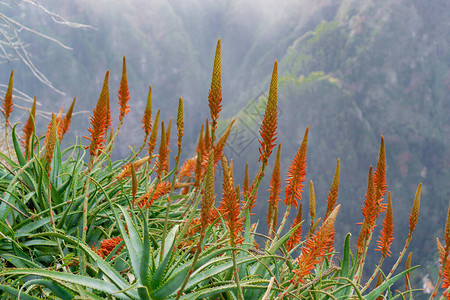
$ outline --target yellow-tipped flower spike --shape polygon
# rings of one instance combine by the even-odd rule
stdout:
[[[229,230],[230,236],[230,242],[232,246],[235,246],[238,241],[237,239],[239,234],[243,228],[242,218],[239,217],[240,211],[240,206],[239,201],[236,196],[236,191],[234,187],[233,176],[231,168],[230,168],[224,155],[222,155],[223,179],[223,195],[221,203],[218,209],[222,215]]]
[[[48,174],[50,174],[51,166],[51,162],[53,157],[54,149],[56,143],[57,135],[57,129],[56,118],[53,112],[52,114],[52,118],[49,129],[48,129],[45,140],[44,144],[45,146],[45,157],[47,164],[47,168]]]
[[[138,184],[137,180],[136,171],[135,167],[130,162],[130,166],[132,178],[132,192],[133,202],[135,202],[135,198],[136,198]]]
[[[411,238],[412,234],[413,233],[418,221],[420,206],[420,198],[422,183],[420,183],[416,191],[415,197],[409,220],[409,231],[408,238]]]
[[[447,217],[445,228],[445,234],[444,238],[446,245],[450,246],[450,203],[449,205]]]
[[[28,118],[25,124],[23,129],[24,135],[22,140],[22,144],[24,148],[28,153],[28,155],[31,150],[31,140],[34,129],[34,124],[36,108],[36,97],[34,97],[34,101]]]
[[[62,106],[57,116],[56,117],[57,132],[59,140],[61,141],[63,130],[64,125],[63,122],[62,116],[63,112],[63,108]]]
[[[338,195],[339,188],[340,174],[340,159],[338,159],[334,176],[331,188],[330,189],[327,199],[327,208],[326,213],[324,219],[326,219],[329,214],[334,208],[336,204]]]
[[[211,137],[210,132],[208,119],[206,119],[205,132],[203,143],[204,145],[204,153],[202,154],[208,154],[212,144],[211,141]]]
[[[412,252],[410,252],[407,258],[405,265],[405,270],[407,270],[411,268],[411,266]],[[408,286],[410,282],[410,272],[407,272],[405,275],[405,291],[408,291]]]
[[[269,207],[267,217],[267,221],[270,231],[276,230],[274,228],[270,228],[273,223],[274,213],[279,201],[281,200],[279,196],[280,192],[281,192],[280,188],[281,184],[280,173],[281,167],[280,169],[281,147],[280,143],[278,146],[275,163],[273,168],[272,175],[270,183],[270,188],[267,190],[270,192],[269,199]],[[247,165],[247,175],[248,173],[248,163]],[[269,235],[273,234],[269,231]]]
[[[160,116],[160,110],[158,109],[155,119],[153,128],[152,129],[150,137],[148,144],[149,149],[148,154],[151,158],[156,145],[158,129],[159,120]]]
[[[243,197],[245,198],[247,193],[251,192],[249,190],[249,172],[248,163],[247,161],[244,176],[244,177],[242,189]]]
[[[220,160],[223,153],[223,150],[226,144],[226,142],[229,136],[233,125],[235,121],[235,119],[233,119],[230,123],[226,130],[215,146],[214,148],[215,164]]]
[[[184,122],[184,105],[182,97],[180,97],[179,100],[177,115],[177,120],[176,122],[178,134],[178,146],[181,146],[181,141],[183,136]]]
[[[294,232],[290,237],[286,244],[286,247],[288,252],[293,249],[296,245],[300,243],[301,239],[302,229],[302,203],[299,203],[299,208],[296,217],[293,222],[291,226],[291,229],[298,225],[299,224],[301,224]]]
[[[211,209],[213,207],[215,195],[214,197],[214,188],[215,184],[214,177],[215,170],[214,165],[215,158],[214,155],[214,151],[211,150],[209,154],[207,164],[205,178],[205,184],[202,202],[201,203],[200,221],[202,232],[206,229]]]
[[[171,152],[169,145],[170,146],[171,129],[172,123],[172,117],[169,121],[169,123],[166,130],[166,146],[167,152],[166,159],[165,170],[168,174],[169,171],[169,167],[170,159],[169,153]]]
[[[63,120],[63,125],[61,139],[62,139],[69,129],[70,128],[71,120],[75,103],[76,99],[76,97],[75,97],[72,102],[72,103]]]
[[[167,160],[168,154],[167,143],[166,139],[167,137],[164,126],[164,121],[162,121],[161,124],[161,132],[160,145],[158,153],[157,171],[157,175],[159,179],[161,178],[162,174],[166,169]]]
[[[7,125],[9,122],[9,117],[13,109],[13,101],[12,97],[13,87],[13,76],[14,72],[12,69],[10,76],[8,85],[4,100],[3,102],[3,106],[2,111],[5,117],[6,123]]]
[[[143,123],[143,127],[146,137],[149,136],[152,130],[152,89],[150,85],[148,95],[147,102],[144,114],[142,121]],[[155,120],[155,123],[159,123],[157,122]]]
[[[386,205],[381,203],[383,199],[383,197],[386,193],[387,189],[386,178],[386,168],[385,149],[384,138],[385,137],[381,136],[380,148],[379,152],[379,156],[374,176],[374,182],[376,190],[377,208],[377,212],[379,213],[385,210]]]
[[[221,41],[222,40],[218,39],[216,49],[213,68],[211,84],[208,97],[211,117],[212,131],[215,131],[216,127],[216,122],[219,116],[219,112],[221,111],[222,94],[221,79]]]
[[[260,146],[259,150],[260,154],[259,161],[263,160],[263,164],[267,164],[268,159],[272,152],[273,146],[274,148],[276,138],[277,120],[277,71],[278,65],[277,60],[275,60],[269,92],[268,100],[265,112],[260,130],[261,140],[259,140]]]
[[[132,175],[132,169],[134,169],[136,171],[144,164],[151,159],[149,158],[151,157],[147,156],[143,158],[128,164],[122,166],[122,171],[116,178],[117,180],[121,180]]]
[[[310,182],[309,197],[309,207],[311,222],[311,227],[314,222],[316,214],[316,207],[315,192],[314,187],[312,179]]]
[[[118,93],[119,105],[120,116],[119,114],[119,121],[122,122],[124,117],[130,110],[129,107],[131,107],[127,104],[130,98],[129,94],[129,90],[128,86],[126,68],[126,60],[124,55],[123,60],[123,64],[122,75],[119,89]]]

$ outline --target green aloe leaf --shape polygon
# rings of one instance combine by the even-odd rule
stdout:
[[[343,256],[341,265],[340,276],[343,277],[348,277],[349,268],[351,259],[350,255],[351,251],[350,246],[350,239],[351,235],[349,232],[346,236],[344,244]]]
[[[35,261],[22,257],[8,253],[1,253],[0,256],[11,263],[15,266],[19,268],[24,268],[28,267],[37,268],[43,267],[44,266]]]
[[[200,269],[193,273],[185,289],[187,290],[192,287],[206,279],[219,274],[233,268],[233,264],[232,260],[214,267],[214,265],[219,263],[222,260],[231,260],[231,256],[227,258],[219,258],[209,261],[206,265],[201,266],[201,271]],[[256,258],[252,257],[244,257],[237,260],[237,265],[240,265],[256,261]]]
[[[53,232],[42,233],[33,235],[32,237],[47,236],[53,236],[61,239],[71,244],[81,248],[84,251],[94,260],[100,269],[110,280],[116,286],[122,290],[128,289],[130,286],[128,282],[114,269],[112,265],[106,262],[89,247],[85,245],[74,239],[62,234]],[[128,293],[137,298],[138,296],[136,290],[132,290],[127,292]]]
[[[148,225],[148,209],[147,207],[144,219],[143,236],[144,237],[142,255],[142,264],[140,270],[140,276],[141,282],[146,289],[142,288],[138,290],[140,296],[144,299],[150,298],[149,292],[150,286],[150,256],[151,254],[150,241]]]
[[[179,298],[182,299],[201,299],[217,295],[223,293],[236,290],[236,283],[228,284],[219,285],[211,287],[206,287],[198,290],[193,293],[188,294]],[[267,280],[255,279],[251,279],[253,280],[248,280],[241,282],[241,287],[245,289],[249,289],[258,290],[264,292],[267,288],[269,281]],[[279,289],[273,288],[274,291]],[[245,298],[248,299],[253,299],[251,298]],[[257,285],[262,284],[264,285]]]
[[[153,275],[150,283],[151,287],[151,291],[157,289],[161,284],[166,274],[167,267],[170,259],[177,232],[179,228],[179,225],[175,225],[168,234],[165,241],[165,245],[164,249],[167,249],[163,255],[162,259],[156,260],[160,262],[155,271]]]
[[[41,219],[27,224],[19,228],[15,228],[15,238],[19,238],[21,237],[28,236],[34,232],[32,231],[34,231],[43,226],[49,224],[51,218],[50,217],[46,217],[46,218]],[[61,216],[55,216],[54,219],[56,220]]]
[[[28,286],[36,284],[37,285],[42,285],[46,287],[52,291],[56,296],[61,298],[62,299],[73,299],[74,297],[72,293],[65,287],[61,283],[57,283],[51,280],[45,279],[37,279],[35,280],[31,280],[26,282],[22,287],[22,289],[23,289]]]
[[[396,281],[401,278],[407,273],[413,270],[419,266],[415,266],[400,273],[386,281],[369,293],[369,294],[363,297],[367,300],[375,300],[388,288]]]
[[[0,271],[0,275],[31,275],[40,276],[52,279],[58,281],[63,281],[68,282],[74,284],[78,284],[90,288],[101,291],[122,299],[133,299],[125,293],[128,292],[120,292],[117,286],[113,284],[106,281],[93,278],[85,276],[59,272],[55,271],[40,269],[13,269],[1,272]]]
[[[55,143],[53,158],[51,164],[50,179],[53,184],[58,187],[62,184],[62,179],[59,175],[61,174],[62,166],[62,158],[59,140]]]
[[[12,131],[12,135],[11,133],[14,148],[17,159],[21,167],[23,167],[27,162],[22,153],[22,151],[20,148],[20,146],[15,131],[17,124],[13,127]]]
[[[24,292],[20,292],[16,289],[10,286],[0,284],[0,290],[2,290],[6,293],[8,293],[17,297],[18,299],[30,300],[41,299],[29,295]],[[19,297],[19,293],[20,293],[20,299]]]
[[[140,280],[141,257],[142,259],[143,245],[142,240],[137,230],[136,225],[131,219],[128,212],[122,207],[120,205],[119,208],[121,210],[126,222],[128,233],[128,235],[120,221],[118,222],[121,232],[123,238],[130,257],[131,262],[135,276]]]

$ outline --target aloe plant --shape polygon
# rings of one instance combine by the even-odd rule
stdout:
[[[277,116],[277,64],[275,60],[266,108],[261,126],[259,169],[253,181],[248,177],[248,168],[242,188],[234,182],[232,162],[225,158],[223,150],[234,124],[232,119],[222,136],[218,136],[218,119],[222,106],[220,40],[216,48],[209,101],[212,122],[203,124],[199,137],[196,156],[180,162],[184,124],[184,103],[180,97],[176,120],[177,134],[177,151],[174,169],[169,169],[167,158],[169,151],[171,123],[159,122],[159,113],[152,119],[151,86],[143,119],[144,139],[141,147],[124,159],[112,161],[110,155],[129,108],[130,99],[124,58],[118,99],[120,109],[118,129],[112,130],[109,91],[109,71],[105,76],[98,102],[91,118],[90,143],[86,148],[80,141],[62,150],[60,142],[69,127],[75,100],[65,115],[54,115],[44,138],[35,133],[35,105],[30,111],[30,116],[25,126],[22,147],[17,134],[17,124],[10,131],[11,148],[0,155],[3,162],[0,168],[0,263],[0,288],[3,298],[35,299],[39,298],[140,299],[357,299],[402,298],[412,290],[391,292],[390,287],[414,268],[398,271],[397,267],[405,255],[417,222],[420,203],[420,184],[416,194],[410,220],[410,232],[403,250],[388,275],[380,271],[393,240],[393,200],[383,201],[387,191],[384,141],[382,137],[377,168],[369,170],[367,191],[362,212],[363,220],[355,254],[351,248],[351,234],[346,235],[342,256],[334,251],[334,224],[341,206],[337,202],[339,187],[340,161],[338,160],[327,201],[327,210],[322,219],[316,217],[314,187],[310,181],[309,202],[311,221],[307,234],[302,235],[304,224],[302,208],[304,182],[306,178],[308,126],[298,151],[286,173],[287,181],[284,200],[285,209],[281,223],[277,220],[280,198],[280,145],[278,145],[270,186],[269,210],[267,216],[268,236],[260,235],[258,225],[250,222],[250,212],[258,199],[258,192],[276,142]],[[373,236],[373,229],[380,215],[386,212],[378,245],[382,257],[369,279],[363,278],[363,270],[367,271],[366,258]],[[222,198],[216,205],[215,170],[220,160],[224,171]],[[446,235],[446,245],[441,252],[443,282],[448,286],[448,243]],[[5,98],[6,126],[13,106],[9,93]],[[289,225],[289,215],[294,208],[298,209],[295,221]],[[257,234],[266,240],[259,250],[255,240]],[[153,153],[157,145],[158,132],[160,137],[158,154]],[[299,258],[294,256],[296,249],[301,251]]]

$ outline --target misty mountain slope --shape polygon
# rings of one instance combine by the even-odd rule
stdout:
[[[332,22],[323,22],[312,34],[301,37],[289,47],[286,55],[281,61],[282,74],[279,89],[280,106],[284,108],[278,131],[288,136],[280,139],[286,152],[293,153],[298,146],[305,127],[309,123],[310,135],[307,177],[321,186],[316,189],[322,202],[326,200],[326,193],[331,182],[337,157],[341,158],[341,192],[339,198],[343,205],[341,220],[343,224],[341,234],[351,229],[357,235],[355,223],[362,220],[360,209],[363,202],[368,167],[376,164],[380,135],[385,136],[388,173],[388,188],[392,193],[395,216],[396,235],[404,237],[408,226],[407,221],[417,184],[423,181],[421,216],[415,238],[415,245],[431,245],[427,247],[418,246],[413,249],[420,263],[433,267],[430,263],[436,258],[433,237],[442,235],[446,215],[442,210],[450,197],[448,181],[450,177],[450,118],[449,82],[450,74],[450,51],[449,34],[450,20],[441,12],[449,9],[447,1],[437,1],[428,4],[426,10],[420,1],[344,1]],[[400,249],[402,242],[400,238],[396,244],[395,252]]]

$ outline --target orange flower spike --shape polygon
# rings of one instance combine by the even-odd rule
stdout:
[[[204,146],[203,151],[203,153],[204,155],[208,153],[211,148],[211,139],[209,125],[208,118],[206,121],[205,132],[203,146]]]
[[[31,151],[31,140],[34,129],[34,124],[36,108],[36,97],[34,97],[34,101],[28,118],[25,124],[23,129],[24,135],[22,140],[22,144],[26,150]]]
[[[278,217],[278,205],[273,207],[272,220],[272,224],[269,225],[269,228],[271,225],[272,231],[272,237],[277,227]]]
[[[178,146],[181,147],[181,143],[183,135],[184,123],[184,105],[182,97],[180,97],[179,100],[177,115],[177,119],[176,123],[177,127],[178,142]]]
[[[88,129],[91,134],[91,137],[84,137],[92,141],[89,147],[91,157],[99,155],[100,150],[104,148],[104,144],[105,142],[104,137],[108,128],[109,121],[108,117],[109,105],[109,86],[108,88],[109,71],[107,71],[105,77],[102,89],[96,107],[93,112],[90,122],[92,127]]]
[[[218,209],[223,216],[228,227],[230,232],[230,241],[232,246],[236,245],[237,238],[243,227],[242,218],[239,218],[240,210],[239,201],[236,196],[236,191],[234,187],[232,171],[228,165],[226,158],[222,155],[223,179],[223,197],[220,205]]]
[[[208,100],[210,110],[211,118],[212,132],[216,131],[217,120],[219,116],[219,113],[222,109],[221,105],[222,99],[221,74],[221,40],[218,38],[215,55],[212,75],[211,86],[209,91]]]
[[[157,175],[159,179],[161,178],[162,174],[166,169],[167,159],[168,154],[167,149],[167,144],[166,139],[167,137],[164,126],[164,121],[162,121],[161,124],[161,132],[160,145],[158,153],[157,171]]]
[[[204,151],[204,138],[203,136],[204,124],[202,124],[199,136],[199,140],[198,141],[196,150],[197,152],[200,151],[203,155]]]
[[[75,103],[76,99],[76,97],[75,97],[72,102],[72,103],[63,120],[63,125],[61,139],[62,139],[69,129],[70,128],[71,120]]]
[[[338,211],[341,205],[337,205],[333,210],[323,224],[312,237],[308,239],[302,249],[301,255],[297,259],[298,266],[297,269],[293,270],[294,276],[291,280],[291,283],[295,284],[304,283],[304,279],[315,267],[317,265],[321,263],[327,254],[327,249],[330,249],[334,242],[334,226]]]
[[[375,213],[376,208],[375,189],[373,181],[374,177],[373,176],[373,169],[370,165],[368,176],[368,182],[364,204],[362,209],[362,213],[364,217],[357,242],[358,255],[363,253],[365,241],[369,238],[370,234],[374,228],[375,223],[377,214]]]
[[[124,55],[123,60],[123,62],[122,75],[118,93],[119,112],[120,110],[119,118],[119,122],[123,122],[124,117],[130,110],[129,105],[127,104],[130,98],[129,94],[129,90],[128,86],[126,68],[126,60]]]
[[[172,117],[169,121],[169,123],[166,130],[166,139],[167,147],[169,147],[170,143],[171,131],[172,121]]]
[[[243,185],[242,189],[243,191],[243,195],[245,198],[245,193],[249,193],[249,172],[248,163],[247,161],[244,176]]]
[[[292,250],[301,240],[302,230],[302,225],[300,225],[294,232],[290,237],[286,244],[286,247],[288,252]],[[291,229],[298,225],[302,223],[302,202],[301,204],[300,202],[298,211],[296,217],[293,222],[291,226]]]
[[[130,165],[130,166],[132,178],[132,191],[133,203],[135,200],[137,192],[138,182],[136,174],[136,170],[132,164],[131,162]]]
[[[57,135],[57,129],[56,118],[53,112],[52,114],[52,119],[48,130],[47,131],[45,141],[44,143],[45,147],[45,157],[47,164],[47,168],[48,174],[50,174],[51,166],[51,162],[53,157],[54,149],[56,143]]]
[[[150,187],[150,188],[148,192],[144,194],[135,201],[135,203],[139,204],[141,207],[145,205],[149,208],[153,203],[154,201],[163,196],[169,193],[171,188],[171,182],[165,181],[160,181],[157,185],[154,192],[153,193],[154,187],[154,186]],[[178,189],[186,187],[192,185],[189,183],[176,183],[174,187],[176,189]]]
[[[441,287],[444,291],[443,296],[445,296],[447,300],[450,297],[447,290],[450,286],[450,259],[447,259],[447,260],[443,269],[441,272],[442,274],[442,283]],[[441,264],[443,264],[442,262]]]
[[[444,238],[446,245],[450,246],[450,203],[449,206],[447,216],[444,235]]]
[[[365,221],[369,222],[367,223],[371,225],[375,224],[375,219],[377,215],[375,212],[377,206],[375,195],[375,190],[374,179],[372,173],[373,169],[371,165],[370,167],[368,177],[368,183],[365,198],[364,205],[362,209],[362,213],[365,218]]]
[[[160,115],[160,110],[158,109],[155,119],[153,128],[152,129],[150,137],[148,144],[149,149],[148,154],[151,158],[156,145],[157,139],[158,127]]]
[[[324,218],[325,220],[329,214],[334,208],[336,204],[338,195],[339,188],[340,174],[340,159],[338,159],[337,162],[336,168],[333,180],[327,199],[327,209]]]
[[[443,245],[441,243],[439,239],[440,238],[436,238],[437,245],[439,256],[442,264],[442,262],[445,256],[445,249]]]
[[[409,231],[408,238],[411,238],[417,224],[419,215],[420,205],[420,198],[422,183],[420,183],[416,191],[415,197],[409,220]]]
[[[215,164],[220,160],[223,153],[223,150],[226,144],[226,142],[229,136],[233,125],[235,121],[235,119],[233,119],[224,133],[217,143],[214,148]]]
[[[442,283],[441,288],[445,290],[447,290],[450,286],[450,257],[448,257],[448,254],[446,248],[448,247],[444,247],[439,240],[439,238],[436,238],[437,245],[440,261],[441,266],[439,270],[439,274],[442,275]],[[445,263],[444,259],[446,259]]]
[[[203,160],[203,155],[201,143],[203,141],[202,136],[203,131],[201,131],[197,148],[197,153],[195,169],[195,178],[194,187],[198,188],[200,186],[200,182],[202,178],[203,172],[202,162]]]
[[[267,190],[270,192],[269,199],[269,206],[267,218],[267,222],[270,230],[275,230],[275,228],[270,228],[273,223],[273,216],[275,208],[278,206],[278,202],[281,200],[279,196],[280,192],[281,181],[280,176],[280,163],[281,143],[278,146],[275,163],[273,168],[272,175],[270,183],[270,188]],[[247,179],[248,181],[248,163],[246,166]]]
[[[386,176],[386,168],[385,149],[384,138],[385,137],[381,136],[380,148],[379,152],[379,156],[374,176],[374,183],[376,192],[377,206],[377,213],[383,212],[386,208],[386,204],[381,203],[383,198],[387,191]]]
[[[164,169],[168,174],[169,170],[170,157],[169,153],[171,152],[169,145],[170,146],[171,127],[172,125],[172,118],[171,118],[167,127],[166,134],[166,150],[167,148],[166,160],[165,169]]]
[[[412,252],[410,252],[407,258],[405,265],[405,270],[407,270],[411,268],[411,266]],[[405,275],[405,291],[408,291],[408,285],[410,285],[410,272],[407,272]]]
[[[116,177],[117,180],[121,180],[130,176],[131,174],[132,176],[132,169],[134,169],[136,171],[145,163],[150,160],[150,157],[148,156],[146,157],[141,159],[127,164],[121,167],[123,168],[122,172]]]
[[[294,205],[296,209],[298,205],[297,199],[299,202],[302,198],[302,189],[304,186],[303,182],[305,181],[306,171],[307,145],[309,126],[306,129],[302,143],[288,170],[287,175],[285,192],[286,194],[285,201],[285,205]]]
[[[380,273],[378,276],[377,281],[375,285],[375,288],[379,287],[384,281],[382,274]],[[382,300],[385,298],[382,296],[380,296],[375,299],[377,300]]]
[[[147,102],[144,114],[142,121],[143,125],[142,126],[144,130],[145,134],[146,138],[147,137],[151,134],[152,130],[152,89],[150,85],[147,99]],[[157,123],[156,121],[155,119],[155,123]]]
[[[12,112],[13,108],[13,100],[12,96],[13,88],[13,76],[14,72],[12,69],[10,76],[8,85],[7,89],[3,103],[3,106],[2,111],[5,117],[6,123],[7,125],[9,122],[9,118]]]
[[[195,172],[197,157],[198,156],[195,156],[191,158],[186,160],[183,164],[177,176],[177,180],[180,181],[184,180],[186,178],[191,178]]]
[[[103,239],[100,243],[100,248],[94,250],[97,254],[103,258],[103,259],[107,257],[110,253],[123,239],[120,237],[113,237],[115,238]],[[124,247],[124,245],[122,245],[115,254],[119,254]]]
[[[277,72],[278,64],[276,59],[275,61],[269,91],[269,95],[265,112],[260,130],[261,140],[259,140],[260,146],[259,150],[260,154],[259,161],[262,160],[264,165],[266,165],[274,147],[276,138],[277,120]]]
[[[110,101],[109,92],[108,90],[107,107],[107,124],[106,122],[107,126],[105,132],[106,135],[106,131],[111,127],[112,127],[112,118],[111,114]],[[111,136],[112,138],[112,133]]]
[[[378,247],[376,250],[382,252],[382,257],[390,256],[391,253],[390,248],[394,239],[393,217],[393,213],[391,197],[390,191],[388,194],[388,204],[386,213],[385,217],[380,234],[379,240],[377,241]]]
[[[210,212],[214,204],[214,184],[215,186],[214,177],[215,170],[214,165],[214,151],[210,151],[208,158],[206,170],[205,181],[205,185],[203,194],[203,198],[201,202],[200,222],[202,230],[202,233],[207,228]]]
[[[312,179],[310,182],[309,197],[309,209],[311,221],[311,227],[314,222],[316,214],[316,207],[315,192],[314,187]]]
[[[63,111],[63,107],[62,106],[57,116],[56,117],[56,123],[58,136],[59,140],[61,140],[64,126],[62,116]]]

